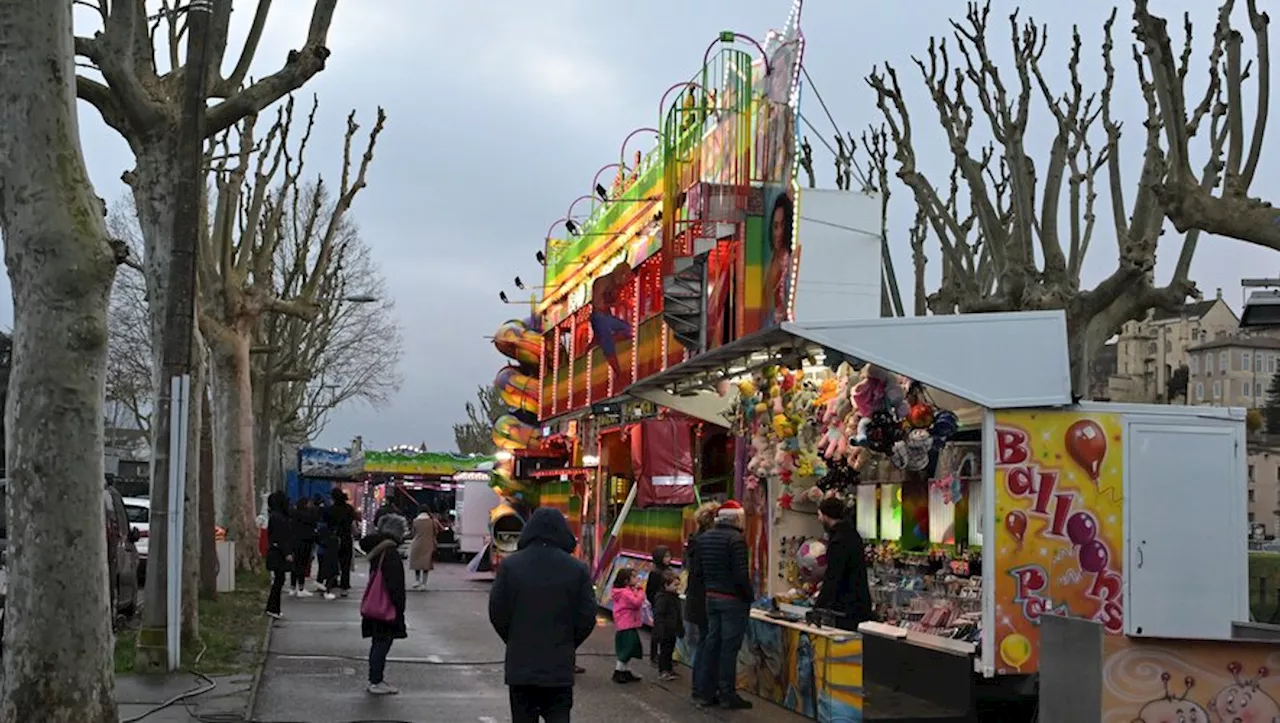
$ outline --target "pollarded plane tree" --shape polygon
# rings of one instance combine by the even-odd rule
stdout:
[[[884,124],[872,130],[865,146],[885,149],[872,157],[874,176],[887,183],[890,157],[894,175],[909,189],[918,210],[911,234],[918,297],[922,289],[928,242],[941,251],[941,283],[915,311],[939,314],[1050,309],[1066,310],[1074,389],[1084,394],[1089,357],[1127,322],[1154,308],[1176,308],[1198,292],[1188,273],[1201,231],[1193,228],[1182,235],[1177,265],[1167,283],[1155,281],[1156,252],[1165,221],[1158,190],[1170,174],[1163,129],[1176,125],[1178,137],[1198,141],[1205,158],[1197,173],[1185,170],[1203,190],[1221,188],[1228,159],[1262,140],[1231,121],[1241,102],[1238,87],[1250,73],[1238,65],[1240,47],[1230,23],[1232,1],[1222,6],[1208,52],[1207,82],[1194,107],[1182,114],[1164,112],[1160,100],[1167,82],[1151,73],[1137,44],[1131,54],[1146,114],[1137,138],[1142,145],[1139,172],[1126,185],[1122,153],[1122,123],[1111,112],[1116,88],[1115,10],[1103,24],[1102,81],[1089,91],[1080,67],[1083,44],[1078,28],[1073,28],[1066,91],[1054,91],[1042,68],[1048,29],[1010,15],[1009,26],[1015,66],[1012,74],[1000,71],[988,50],[989,4],[970,3],[964,20],[953,22],[953,37],[930,40],[927,57],[914,59],[952,158],[945,188],[939,186],[918,161],[913,138],[915,128],[895,68],[875,69],[866,80],[875,91]],[[1105,195],[1109,212],[1101,215],[1117,245],[1116,268],[1091,288],[1082,288],[1081,270],[1099,225],[1098,200]],[[1054,131],[1045,161],[1037,162],[1026,133],[1034,104]],[[1192,70],[1193,39],[1190,19],[1172,80],[1182,94]],[[1265,33],[1259,33],[1259,47],[1265,49]]]
[[[354,111],[347,118],[339,185],[331,213],[309,238],[315,245],[307,255],[303,279],[288,296],[276,293],[275,261],[287,215],[299,188],[318,103],[313,104],[300,129],[295,127],[294,102],[292,97],[276,111],[274,120],[263,134],[257,116],[246,117],[218,138],[213,168],[215,200],[211,203],[209,232],[199,253],[200,330],[209,346],[216,447],[215,475],[223,492],[224,518],[233,539],[251,539],[256,530],[253,440],[254,418],[251,349],[257,327],[266,314],[279,314],[313,321],[321,311],[316,299],[337,251],[344,216],[366,183],[376,143],[385,123],[385,113],[379,108],[374,126],[368,134],[364,154],[353,158],[353,145],[359,130]],[[256,567],[257,553],[251,545],[237,546],[238,567]]]
[[[377,407],[385,404],[400,385],[399,363],[403,354],[400,328],[383,278],[353,219],[348,215],[341,218],[333,258],[316,291],[317,316],[312,320],[277,314],[264,316],[258,328],[254,381],[259,407],[255,417],[257,445],[265,449],[283,439],[313,439],[323,430],[333,410],[349,402],[362,402]],[[314,236],[325,228],[334,210],[333,198],[321,184],[307,184],[291,199],[277,253],[275,279],[277,294],[286,297],[299,294],[318,245]],[[257,455],[257,478],[266,479],[277,473],[273,461],[278,455]]]

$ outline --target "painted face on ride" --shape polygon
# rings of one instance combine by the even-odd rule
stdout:
[[[782,251],[789,247],[791,240],[788,225],[787,210],[783,204],[779,204],[774,207],[771,222],[771,237],[775,251]]]

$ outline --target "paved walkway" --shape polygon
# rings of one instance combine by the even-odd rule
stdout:
[[[199,721],[242,721],[250,698],[253,680],[253,675],[219,676],[205,679],[189,673],[155,676],[118,675],[116,679],[116,696],[121,721],[137,721],[141,723],[195,723]],[[200,695],[188,695],[197,691]]]
[[[360,637],[358,591],[345,600],[286,599],[285,620],[276,624],[254,711],[257,723],[331,723],[425,721],[495,723],[509,720],[507,692],[502,682],[503,647],[487,620],[488,582],[469,581],[461,565],[438,565],[425,592],[410,592],[408,616],[409,638],[394,645],[388,666],[387,681],[401,689],[400,695],[377,698],[365,694],[367,642]],[[574,719],[584,721],[627,720],[635,723],[721,720],[786,722],[805,720],[775,706],[757,700],[753,712],[699,711],[689,703],[687,681],[659,685],[646,662],[636,668],[646,681],[621,687],[608,680],[612,670],[612,628],[604,621],[580,651],[579,662],[589,671],[576,681]]]

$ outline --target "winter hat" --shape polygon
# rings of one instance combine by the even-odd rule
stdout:
[[[729,500],[722,504],[717,511],[716,516],[717,522],[723,522],[732,524],[740,529],[745,527],[745,511],[737,501]]]

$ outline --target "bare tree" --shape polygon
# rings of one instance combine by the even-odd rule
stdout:
[[[1204,186],[1192,171],[1191,135],[1185,131],[1196,115],[1203,115],[1202,106],[1188,108],[1184,88],[1187,44],[1181,56],[1174,55],[1166,20],[1148,13],[1146,0],[1135,0],[1135,34],[1144,49],[1162,116],[1171,119],[1189,119],[1187,123],[1166,123],[1164,129],[1168,152],[1168,173],[1152,186],[1157,199],[1177,229],[1183,232],[1195,229],[1246,241],[1280,251],[1280,212],[1271,203],[1248,196],[1257,169],[1268,115],[1270,86],[1269,49],[1269,15],[1258,10],[1256,0],[1247,0],[1247,17],[1255,38],[1257,84],[1252,128],[1246,127],[1243,94],[1254,61],[1243,60],[1243,36],[1229,26],[1234,0],[1226,0],[1219,10],[1219,37],[1214,60],[1222,63],[1214,68],[1209,82],[1224,87],[1227,94],[1226,130],[1228,137],[1223,183],[1219,186]],[[1191,24],[1186,23],[1188,39]]]
[[[291,209],[298,202],[299,184],[318,103],[314,103],[295,141],[293,97],[277,111],[274,122],[260,138],[256,115],[243,120],[223,136],[214,169],[216,193],[208,237],[200,253],[199,278],[201,293],[200,328],[209,345],[213,394],[217,475],[225,495],[227,529],[234,539],[249,540],[256,529],[255,512],[251,346],[259,321],[267,314],[282,314],[313,322],[320,313],[316,297],[338,250],[342,219],[364,186],[376,143],[386,118],[380,107],[362,157],[353,159],[352,146],[359,128],[354,111],[348,116],[340,183],[328,218],[314,217],[318,225],[308,234],[316,243],[306,256],[299,259],[301,280],[289,296],[279,295],[275,279],[275,261]],[[257,551],[252,545],[237,546],[238,566],[256,567]]]
[[[106,380],[106,401],[110,409],[109,421],[116,426],[128,425],[149,434],[154,382],[154,358],[150,332],[150,316],[146,295],[146,282],[139,265],[132,261],[121,267],[114,280],[108,307],[108,346]],[[111,237],[129,248],[130,259],[141,258],[142,242],[132,204],[118,202],[113,204],[107,219],[107,228]]]
[[[499,390],[493,386],[481,386],[477,388],[475,403],[469,402],[464,406],[468,422],[453,424],[456,445],[461,454],[490,454],[494,452],[494,444],[492,440],[492,432],[494,424],[506,411],[505,405],[502,401]]]
[[[378,408],[400,387],[399,363],[403,353],[400,328],[382,276],[350,215],[340,218],[333,258],[316,292],[317,317],[310,320],[283,314],[266,314],[259,325],[257,345],[264,353],[256,355],[254,383],[260,401],[255,416],[256,438],[263,449],[284,438],[300,441],[314,438],[323,430],[332,411],[351,401],[367,403]],[[275,263],[276,295],[287,298],[300,294],[320,241],[317,235],[334,211],[334,202],[323,186],[305,183],[286,213]],[[279,472],[272,463],[277,456],[258,455],[255,479],[277,479]]]
[[[1008,22],[1016,65],[1012,76],[1000,72],[987,48],[989,6],[971,2],[964,22],[952,22],[954,46],[946,38],[931,40],[927,57],[914,59],[947,141],[953,160],[946,196],[919,165],[913,145],[913,126],[895,68],[873,71],[867,81],[876,92],[897,167],[896,174],[912,194],[918,211],[912,237],[920,283],[925,240],[932,238],[941,248],[941,285],[926,301],[932,313],[1065,309],[1075,391],[1085,394],[1089,357],[1127,321],[1142,316],[1151,308],[1175,308],[1197,292],[1188,275],[1199,231],[1186,232],[1173,278],[1163,287],[1154,281],[1157,245],[1164,218],[1156,194],[1169,169],[1161,133],[1165,125],[1176,124],[1189,140],[1207,128],[1204,144],[1207,158],[1197,182],[1207,190],[1220,185],[1232,105],[1239,95],[1224,88],[1221,59],[1230,39],[1229,13],[1221,14],[1209,55],[1211,81],[1193,114],[1171,117],[1161,113],[1159,95],[1170,92],[1151,78],[1136,46],[1132,53],[1146,110],[1141,168],[1129,203],[1121,171],[1121,125],[1111,111],[1115,75],[1113,30],[1115,11],[1104,24],[1102,86],[1087,92],[1079,70],[1082,42],[1078,29],[1073,29],[1067,91],[1052,91],[1040,65],[1046,45],[1046,29],[1012,14]],[[1092,289],[1081,289],[1080,272],[1098,224],[1096,208],[1100,180],[1108,186],[1110,210],[1106,218],[1118,242],[1116,269]],[[1046,161],[1036,163],[1026,141],[1028,119],[1033,105],[1042,104],[1055,132]],[[1180,94],[1192,58],[1190,22],[1176,77]],[[992,141],[980,146],[973,140],[976,118]]]
[[[7,551],[8,586],[0,719],[6,723],[104,723],[116,721],[108,587],[104,584],[107,559],[102,511],[104,379],[107,350],[107,302],[115,271],[125,251],[110,242],[103,219],[105,207],[93,190],[82,155],[75,102],[72,4],[0,0],[0,173],[0,223],[14,302],[13,360],[6,410],[9,541]]]

